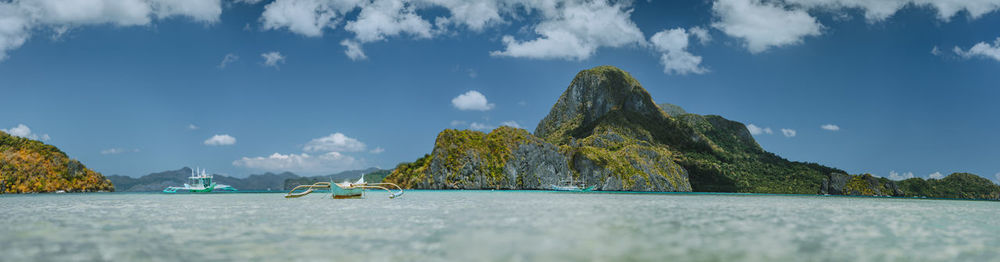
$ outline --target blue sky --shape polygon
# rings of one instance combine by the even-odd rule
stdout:
[[[1000,122],[994,120],[1000,111],[1000,75],[1000,2],[902,0],[886,1],[810,0],[613,1],[433,0],[201,1],[121,0],[0,2],[0,129],[56,145],[98,172],[134,176],[191,165],[234,176],[284,171],[315,175],[374,166],[388,168],[430,152],[437,133],[446,128],[487,129],[508,123],[532,130],[580,69],[612,64],[631,72],[658,101],[677,104],[694,113],[715,114],[753,125],[757,141],[766,149],[791,160],[815,162],[848,170],[896,178],[969,171],[995,180],[1000,170]]]

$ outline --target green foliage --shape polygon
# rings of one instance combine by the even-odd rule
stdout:
[[[12,136],[0,130],[0,193],[16,193],[51,192],[62,190],[70,192],[114,191],[114,186],[102,175],[87,168],[76,160],[70,159],[56,147],[34,140]]]
[[[942,179],[931,179],[925,180],[921,178],[912,178],[897,182],[907,197],[951,198],[958,199],[988,199],[995,200],[1000,199],[1000,187],[988,179],[969,173],[954,173]]]
[[[427,177],[427,170],[432,159],[432,155],[426,153],[424,156],[413,162],[406,162],[398,164],[387,177],[383,179],[383,182],[394,183],[406,189],[415,188],[418,183],[425,180]]]

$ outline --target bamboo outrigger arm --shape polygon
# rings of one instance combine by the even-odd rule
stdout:
[[[286,194],[285,198],[296,198],[301,197],[307,195],[311,193],[316,189],[329,189],[331,185],[330,186],[330,182],[318,182],[311,185],[301,185],[297,186],[291,190]],[[307,190],[299,193],[293,193],[300,188]]]
[[[360,184],[356,185],[356,186],[364,188],[375,188],[385,190],[390,193],[390,194],[389,198],[392,199],[400,196],[404,194],[402,188],[395,184],[391,183],[366,183],[364,184]],[[388,188],[384,186],[389,185],[395,187],[398,192],[393,192]]]

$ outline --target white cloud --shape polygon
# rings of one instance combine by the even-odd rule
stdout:
[[[603,0],[596,1],[559,1],[535,2],[536,6],[532,6],[539,10],[542,21],[533,27],[535,32],[539,37],[532,40],[520,41],[509,35],[503,37],[504,50],[490,52],[494,56],[499,56],[523,58],[579,60],[587,59],[595,53],[598,48],[605,47],[620,47],[633,44],[638,46],[645,43],[644,37],[641,31],[630,18],[631,11],[625,3],[610,4]]]
[[[470,129],[477,130],[489,130],[493,129],[493,127],[485,124],[476,122],[472,122],[470,125]]]
[[[350,59],[354,61],[361,60],[366,60],[367,58],[359,43],[351,40],[345,39],[340,44],[346,48],[345,53]]]
[[[33,133],[29,127],[23,124],[18,124],[18,125],[9,129],[0,129],[2,131],[14,136],[35,140],[46,141],[50,140],[50,136],[47,134],[41,134]]]
[[[866,0],[785,0],[785,2],[791,4],[817,10],[830,11],[860,10],[864,12],[866,19],[870,22],[877,22],[882,21],[890,17],[905,7],[909,6],[929,8],[934,8],[937,12],[937,18],[943,21],[948,21],[954,16],[961,11],[966,11],[971,19],[976,19],[987,13],[993,12],[1000,8],[1000,1],[996,0]]]
[[[773,134],[773,132],[771,128],[767,127],[760,127],[753,124],[749,124],[746,126],[749,132],[753,135],[769,134]]]
[[[189,124],[187,127],[187,129],[192,130],[197,130],[201,127],[199,127],[193,124]]]
[[[275,153],[266,157],[244,157],[232,162],[233,166],[271,171],[289,171],[299,173],[331,173],[345,170],[361,168],[365,162],[337,152],[330,152],[319,155],[310,155],[306,153],[298,154],[285,154]]]
[[[104,155],[115,154],[128,153],[132,153],[139,152],[139,149],[135,149],[117,148],[109,148],[111,149],[106,149],[101,151],[100,153]]]
[[[786,129],[782,128],[781,130],[782,134],[786,137],[794,137],[797,135],[797,131],[792,129]]]
[[[279,63],[283,64],[285,61],[285,56],[281,55],[280,52],[274,51],[271,52],[263,53],[262,52],[261,57],[265,59],[263,65],[278,68]]]
[[[953,51],[958,55],[964,58],[969,58],[978,57],[991,59],[995,60],[1000,61],[1000,36],[991,44],[986,42],[980,42],[976,44],[967,50],[964,50],[956,46]]]
[[[944,175],[942,173],[938,172],[934,172],[934,173],[928,175],[928,178],[933,179],[940,179],[944,178]]]
[[[309,152],[356,152],[365,151],[367,147],[364,143],[354,138],[349,137],[339,132],[338,133],[334,133],[324,137],[313,139],[307,143],[303,148],[304,151]]]
[[[460,110],[470,110],[487,111],[492,109],[496,106],[492,103],[489,103],[486,97],[481,93],[475,90],[471,90],[452,99],[452,105],[456,108]]]
[[[334,29],[344,14],[356,8],[361,1],[359,0],[277,0],[266,5],[260,18],[263,28],[267,30],[275,30],[285,28],[292,32],[311,37],[318,37],[323,35],[323,30],[327,28]]]
[[[705,45],[711,42],[712,38],[707,29],[700,27],[694,27],[687,30],[692,35],[699,39],[700,44]]]
[[[930,53],[935,56],[940,56],[942,53],[939,48],[938,46],[934,46],[931,51]]]
[[[711,26],[730,36],[743,39],[746,47],[751,53],[759,53],[773,47],[779,47],[801,43],[803,38],[809,36],[817,36],[821,34],[822,25],[813,17],[808,14],[805,10],[786,7],[775,1],[762,2],[761,0],[718,0],[713,3],[712,10],[717,19]]]
[[[439,27],[449,25],[464,25],[468,28],[477,32],[481,31],[488,26],[504,23],[504,19],[501,16],[502,8],[507,7],[509,1],[495,0],[481,0],[477,1],[459,0],[427,0],[424,2],[442,6],[449,10],[451,16],[443,19],[436,23]]]
[[[108,24],[121,27],[150,25],[153,21],[176,17],[185,17],[198,22],[211,23],[218,21],[222,8],[220,0],[97,0],[77,1],[55,0],[35,0],[31,1],[0,1],[0,61],[4,60],[10,51],[19,48],[35,33],[44,29],[50,29],[57,35],[77,27],[92,25]]]
[[[888,179],[893,180],[898,180],[896,181],[903,180],[915,177],[914,176],[912,172],[900,173],[895,172],[897,171],[890,171],[888,178]]]
[[[972,19],[976,19],[986,14],[1000,9],[1000,0],[825,0],[715,0],[712,8],[716,21],[711,25],[730,36],[743,39],[750,53],[760,53],[771,48],[799,44],[805,37],[821,35],[823,26],[808,12],[819,12],[832,14],[837,22],[849,19],[849,12],[861,11],[869,23],[882,22],[906,7],[927,8],[936,10],[938,19],[946,22],[959,13],[964,11]],[[935,48],[931,53],[937,55],[940,51]]]
[[[402,34],[409,34],[417,38],[430,38],[432,35],[432,28],[431,24],[416,14],[413,4],[399,0],[371,0],[373,1],[363,3],[360,12],[355,20],[347,22],[345,26],[346,30],[354,33],[357,40],[363,43],[385,40],[388,37],[396,36]]]
[[[450,123],[451,126],[459,126],[464,125],[468,122],[465,121],[457,120],[452,120]]]
[[[686,50],[689,44],[689,35],[685,29],[681,28],[676,28],[659,32],[650,37],[649,41],[655,49],[661,53],[661,63],[664,67],[664,73],[669,74],[702,74],[708,72],[708,70],[700,66],[702,59],[700,56],[696,56],[690,53]],[[702,33],[707,35],[707,31]],[[704,39],[700,36],[698,37]]]
[[[501,126],[508,126],[516,128],[522,128],[516,121],[510,120],[512,121],[505,121],[501,123]]]
[[[236,143],[236,139],[234,137],[227,134],[216,134],[203,142],[204,145],[215,146],[223,146],[232,145]]]
[[[996,173],[995,176],[996,181],[1000,182],[1000,173]]]
[[[840,129],[841,128],[837,125],[831,124],[826,124],[821,126],[820,125],[821,129],[831,131],[839,131]]]
[[[236,61],[240,58],[236,55],[232,53],[229,53],[225,55],[223,59],[217,67],[220,69],[224,69],[227,65]]]
[[[377,147],[369,151],[370,153],[375,154],[379,154],[384,152],[385,151],[384,149],[380,147]]]

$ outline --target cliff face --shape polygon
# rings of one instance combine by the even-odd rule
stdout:
[[[62,190],[68,192],[82,192],[115,191],[112,183],[99,173],[87,168],[77,160],[71,159],[63,152],[54,146],[45,144],[39,141],[12,136],[0,130],[0,193],[19,193],[52,192]]]
[[[409,187],[432,189],[542,189],[572,176],[566,159],[554,145],[545,142],[524,130],[505,126],[496,129],[487,134],[479,131],[461,130],[445,130],[438,135],[432,154],[418,161],[419,166],[411,168],[401,165],[385,180]]]
[[[611,66],[601,66],[579,72],[546,116],[538,124],[533,135],[522,129],[502,127],[487,134],[475,131],[445,130],[439,134],[432,152],[412,163],[402,163],[385,179],[409,188],[448,189],[542,189],[563,180],[581,181],[600,190],[734,192],[758,193],[833,194],[887,196],[902,196],[909,186],[915,188],[930,187],[926,184],[897,182],[868,175],[848,175],[842,170],[811,163],[789,161],[761,148],[744,124],[714,115],[700,115],[688,113],[679,106],[668,104],[657,105],[641,84],[625,71]],[[935,182],[938,187],[962,184],[980,185],[979,181],[956,179],[946,184]],[[974,196],[989,197],[992,191],[984,187]],[[942,193],[937,195],[964,195],[956,193]]]

